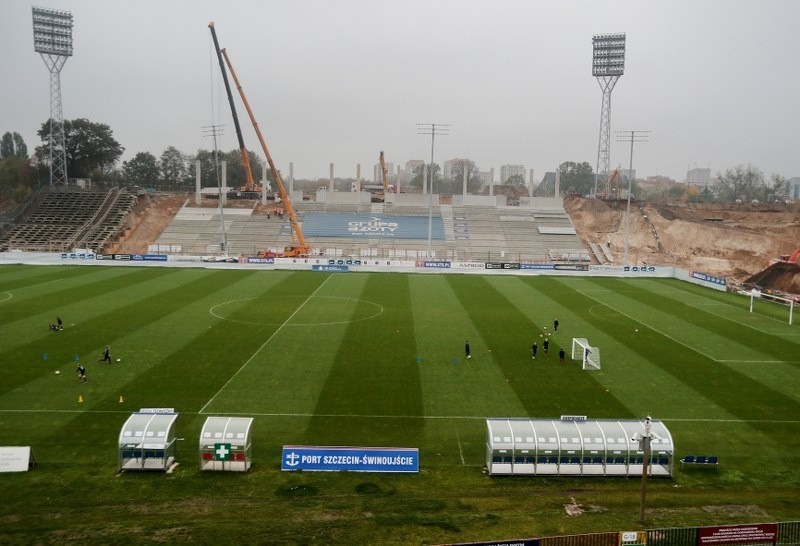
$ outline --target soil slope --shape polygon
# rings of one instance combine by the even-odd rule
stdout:
[[[778,256],[791,254],[800,244],[800,208],[796,205],[763,205],[753,204],[741,205],[695,204],[667,205],[632,202],[628,240],[628,262],[632,264],[671,265],[728,278],[735,282],[742,282],[767,268]],[[626,231],[626,201],[607,201],[568,196],[564,203],[578,234],[587,245],[591,242],[609,245],[617,263],[624,263]],[[800,294],[800,276],[795,268],[786,268],[784,273],[771,280],[773,288]]]

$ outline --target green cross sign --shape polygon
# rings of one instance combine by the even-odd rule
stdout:
[[[231,452],[231,444],[223,443],[214,443],[214,459],[216,460],[223,461],[230,460]]]

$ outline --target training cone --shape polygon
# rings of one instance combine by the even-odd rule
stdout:
[[[124,403],[124,399],[123,396],[120,396],[119,401],[120,405],[122,403]]]
[[[78,401],[79,403],[83,403],[84,401],[83,397],[81,396],[83,395],[79,395]]]

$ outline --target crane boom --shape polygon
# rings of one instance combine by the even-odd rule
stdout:
[[[386,164],[384,156],[384,151],[380,151],[380,165],[381,165],[383,188],[385,193],[388,192],[388,173]]]
[[[285,189],[279,172],[275,166],[257,122],[247,100],[237,76],[225,49],[222,49],[221,52],[223,56],[250,118],[253,126],[278,186],[281,198],[285,204],[285,209],[289,216],[293,246],[286,249],[284,254],[289,256],[306,257],[310,254],[310,247],[305,240],[301,229],[297,221],[291,202],[291,200]]]
[[[243,138],[233,97],[227,76],[216,34],[214,23],[210,21],[209,25],[222,75],[229,103],[231,110],[241,154],[246,173],[246,191],[252,191],[255,186],[253,179],[249,160]]]

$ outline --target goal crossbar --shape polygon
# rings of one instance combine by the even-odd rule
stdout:
[[[574,360],[580,360],[582,363],[582,368],[585,370],[598,370],[601,368],[600,349],[596,347],[591,346],[587,338],[573,338],[572,345],[571,358]]]

